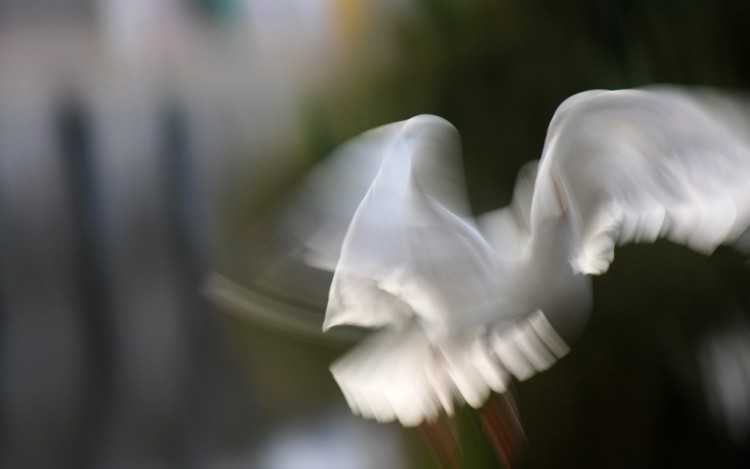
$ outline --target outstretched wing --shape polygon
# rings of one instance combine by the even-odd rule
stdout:
[[[651,242],[658,238],[665,238],[708,254],[722,243],[744,244],[750,220],[750,121],[741,102],[700,90],[687,90],[665,87],[639,90],[605,91],[589,91],[569,98],[558,109],[549,127],[532,203],[532,229],[546,218],[558,216],[564,210],[571,219],[577,239],[571,258],[574,268],[584,273],[599,274],[606,271],[613,258],[615,245],[630,242]]]
[[[344,237],[358,208],[377,176],[384,158],[404,136],[403,129],[407,121],[401,121],[372,129],[345,143],[307,176],[288,205],[281,231],[287,238],[294,238],[301,247],[303,259],[310,265],[333,272],[337,266]],[[447,126],[456,132],[449,123],[437,117],[422,116],[410,123],[413,129],[419,120],[421,128],[430,128],[438,140],[428,148],[420,150],[432,152],[429,157],[414,158],[415,169],[420,185],[454,213],[467,218],[470,214],[464,183],[458,134],[452,135]],[[399,180],[380,182],[396,186]],[[424,146],[426,134],[417,135]],[[410,159],[412,155],[403,158]]]
[[[345,324],[376,327],[415,317],[439,327],[451,318],[464,313],[467,305],[478,308],[489,307],[496,295],[493,288],[497,279],[495,253],[480,234],[469,215],[461,168],[460,138],[455,128],[445,120],[434,116],[419,116],[406,121],[387,147],[380,170],[354,215],[344,240],[340,258],[334,274],[324,328]]]
[[[241,286],[217,274],[213,276],[208,286],[211,295],[241,315],[274,328],[319,340],[322,307],[327,301],[332,273],[338,265],[344,238],[360,205],[376,179],[382,193],[389,194],[406,181],[429,195],[432,201],[460,218],[469,218],[469,209],[463,179],[459,138],[454,128],[441,119],[425,116],[411,121],[388,124],[366,132],[345,143],[310,172],[285,202],[272,216],[259,219],[255,246],[263,246],[254,252],[248,279]],[[402,174],[392,179],[378,176],[385,157],[396,145],[415,175]],[[360,217],[378,225],[377,216],[387,217],[382,223],[396,224],[395,213],[381,203],[383,210],[372,217]],[[326,337],[350,342],[362,335],[350,329],[341,329]],[[379,254],[380,244],[371,244],[372,250],[357,258],[376,258]],[[416,141],[405,144],[403,128],[408,125]],[[376,303],[387,300],[387,296],[377,295],[373,299]],[[368,317],[369,308],[363,308],[361,315]],[[394,208],[398,208],[402,201],[395,201]]]

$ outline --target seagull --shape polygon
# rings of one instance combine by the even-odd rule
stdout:
[[[545,370],[565,355],[584,329],[592,307],[591,276],[605,274],[614,258],[615,247],[627,243],[647,243],[663,238],[708,255],[723,243],[750,252],[750,120],[743,101],[711,91],[664,86],[613,91],[595,90],[575,94],[560,105],[551,120],[540,160],[528,163],[520,170],[510,205],[475,217],[470,212],[461,161],[461,139],[455,127],[441,117],[424,115],[376,128],[346,143],[305,181],[306,188],[286,229],[299,235],[306,264],[334,272],[322,330],[349,325],[375,330],[329,368],[353,413],[382,422],[397,421],[408,427],[434,422],[442,415],[452,415],[464,403],[479,409],[493,392],[504,394],[513,379],[525,380]]]

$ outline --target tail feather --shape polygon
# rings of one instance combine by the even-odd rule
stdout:
[[[441,409],[452,414],[453,396],[452,384],[447,380],[435,351],[421,327],[414,323],[408,323],[399,327],[388,327],[374,333],[349,353],[331,365],[332,374],[342,390],[351,409],[362,416],[384,422],[398,420],[405,426],[415,426],[426,420],[435,421]]]
[[[353,412],[362,416],[384,422],[398,421],[405,426],[416,426],[424,422],[434,422],[441,413],[453,415],[455,403],[465,402],[476,408],[482,407],[492,391],[504,393],[512,376],[520,380],[526,379],[541,371],[545,370],[569,350],[541,312],[537,311],[518,323],[485,329],[433,341],[417,320],[385,328],[374,333],[354,349],[331,366],[332,373]]]

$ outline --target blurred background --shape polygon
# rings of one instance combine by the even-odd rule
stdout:
[[[509,0],[0,0],[0,468],[162,467],[294,469],[321,468],[431,468],[437,463],[418,434],[394,424],[380,425],[352,416],[328,372],[328,365],[357,339],[356,330],[320,335],[328,277],[289,258],[290,241],[275,238],[276,216],[305,173],[340,143],[369,128],[424,112],[444,116],[462,132],[470,202],[476,214],[507,204],[519,166],[540,155],[546,127],[557,105],[574,92],[595,88],[623,88],[655,83],[703,85],[742,92],[750,85],[750,4],[741,1]],[[750,273],[742,256],[722,247],[710,259],[663,242],[620,249],[610,273],[594,280],[595,305],[590,324],[572,353],[549,371],[513,387],[528,444],[523,467],[750,467]],[[472,411],[457,416],[465,468],[499,467]]]

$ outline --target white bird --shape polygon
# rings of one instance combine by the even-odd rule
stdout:
[[[492,391],[503,393],[512,377],[522,380],[544,370],[566,354],[587,321],[591,304],[590,275],[605,273],[613,259],[615,245],[664,238],[709,255],[721,243],[748,249],[750,218],[750,124],[741,104],[716,94],[670,88],[589,92],[574,95],[561,104],[551,121],[540,162],[529,163],[520,172],[511,206],[473,218],[468,207],[461,164],[461,145],[457,130],[448,122],[436,116],[420,116],[370,131],[344,146],[330,162],[310,177],[306,213],[315,213],[315,229],[306,231],[304,243],[308,263],[335,270],[323,330],[344,324],[379,329],[330,367],[353,413],[384,422],[397,420],[407,427],[435,420],[441,412],[452,414],[457,403],[480,407]],[[349,184],[335,192],[335,184]]]

